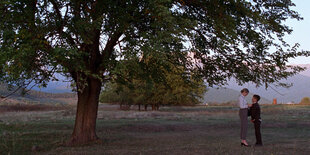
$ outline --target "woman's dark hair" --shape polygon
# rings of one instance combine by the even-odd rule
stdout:
[[[257,99],[258,102],[260,100],[260,96],[255,94],[254,96],[253,94],[253,98]]]
[[[247,88],[243,88],[241,91],[241,93],[245,92],[249,93],[249,90]]]

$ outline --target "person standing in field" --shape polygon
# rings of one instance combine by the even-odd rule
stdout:
[[[260,146],[264,145],[262,143],[261,133],[260,131],[261,119],[260,114],[261,112],[260,107],[258,103],[259,99],[260,101],[260,96],[255,94],[254,96],[253,94],[252,103],[253,103],[250,109],[251,117],[251,122],[255,123],[254,124],[256,140],[256,142],[255,146]]]
[[[241,95],[239,97],[239,108],[240,106],[239,114],[241,125],[240,137],[241,139],[241,146],[250,146],[247,142],[246,140],[248,124],[248,107],[249,107],[245,98],[248,95],[249,91],[247,88],[245,88],[241,90]]]

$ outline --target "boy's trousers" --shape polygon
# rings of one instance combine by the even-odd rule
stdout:
[[[261,121],[257,120],[258,121],[254,121],[255,134],[256,138],[256,144],[262,144],[261,132],[260,131]]]

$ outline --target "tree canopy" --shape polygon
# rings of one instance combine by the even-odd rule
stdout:
[[[100,98],[100,101],[106,103],[113,103],[135,105],[150,105],[158,107],[160,105],[194,105],[200,103],[203,96],[206,90],[206,86],[203,80],[197,73],[182,66],[171,63],[167,58],[160,56],[156,53],[149,52],[141,57],[136,57],[120,61],[113,71],[113,76],[111,81],[105,85]]]
[[[200,76],[204,78],[208,86],[224,84],[229,78],[236,78],[240,84],[251,81],[257,84],[266,86],[270,83],[277,83],[284,86],[279,80],[296,74],[302,68],[287,65],[288,59],[300,56],[310,56],[308,51],[298,51],[298,45],[290,45],[285,42],[284,36],[292,32],[291,28],[284,24],[285,20],[292,18],[298,20],[302,19],[298,13],[290,8],[295,5],[290,0],[190,0],[56,0],[0,0],[0,81],[18,86],[23,86],[33,82],[45,86],[47,81],[55,79],[54,73],[61,73],[70,78],[75,84],[78,96],[77,112],[75,125],[70,144],[83,143],[97,139],[95,131],[99,95],[102,84],[109,80],[118,61],[132,55],[141,56],[148,51],[165,54],[168,60],[185,68],[197,70]],[[188,55],[183,53],[192,53],[194,59],[189,60]]]
[[[300,104],[310,104],[310,98],[309,97],[305,97],[301,99],[303,100],[300,101]]]

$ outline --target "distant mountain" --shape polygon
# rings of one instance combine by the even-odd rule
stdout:
[[[29,90],[24,94],[23,95],[21,90],[18,90],[17,92],[4,99],[0,99],[0,102],[15,103],[76,103],[76,94],[74,93],[49,93],[33,90]],[[12,93],[15,89],[9,90],[6,84],[0,84],[0,95],[2,96],[6,96]]]
[[[44,88],[40,87],[33,87],[32,90],[34,90],[47,93],[72,93],[71,82],[67,82],[70,80],[61,74],[57,73],[53,76],[55,77],[60,81],[52,81],[48,82],[47,87]]]
[[[72,93],[72,89],[70,85],[70,82],[56,81],[51,81],[53,82],[49,82],[46,88],[36,87],[32,88],[32,90],[33,90],[49,93]]]
[[[301,64],[299,66],[308,68],[304,71],[299,74],[310,77],[310,64]]]
[[[295,76],[289,78],[282,82],[293,83],[293,86],[289,88],[277,88],[272,86],[267,89],[263,87],[256,88],[253,83],[248,83],[240,86],[233,80],[229,81],[228,85],[223,87],[227,89],[222,88],[220,89],[210,88],[208,92],[204,95],[204,102],[212,102],[221,103],[233,101],[236,101],[240,93],[239,91],[243,88],[248,88],[251,94],[258,94],[263,97],[262,102],[266,103],[270,103],[275,97],[278,101],[278,103],[282,103],[293,102],[298,103],[304,97],[310,97],[310,64],[302,64],[301,67],[306,67],[308,69]],[[56,81],[49,82],[47,88],[42,88],[34,87],[33,90],[38,91],[44,93],[72,93],[72,90],[70,86],[70,82],[65,82],[67,79],[59,74],[58,77],[59,81],[55,82]],[[2,90],[3,91],[0,86],[0,94]],[[27,97],[30,98],[32,97]]]
[[[240,90],[243,88],[247,88],[253,93],[258,94],[262,96],[271,101],[275,98],[277,99],[278,103],[283,103],[292,102],[299,103],[303,97],[310,97],[310,64],[306,64],[308,65],[300,65],[303,67],[307,67],[307,70],[299,74],[289,78],[286,80],[282,80],[282,82],[291,83],[293,84],[293,86],[289,88],[285,88],[279,87],[279,88],[272,86],[266,89],[263,87],[256,88],[254,84],[253,83],[249,83],[242,85],[244,86],[240,86],[233,80],[229,81],[229,83],[226,87],[235,90]]]
[[[240,94],[240,90],[235,90],[228,88],[209,88],[204,97],[204,103],[228,103],[226,102],[236,103],[238,102],[238,98]],[[266,99],[263,97],[262,96],[260,103],[266,104],[271,103],[272,103],[271,100]],[[251,99],[253,95],[253,93],[250,93],[246,98],[249,104],[250,102],[251,104]]]

